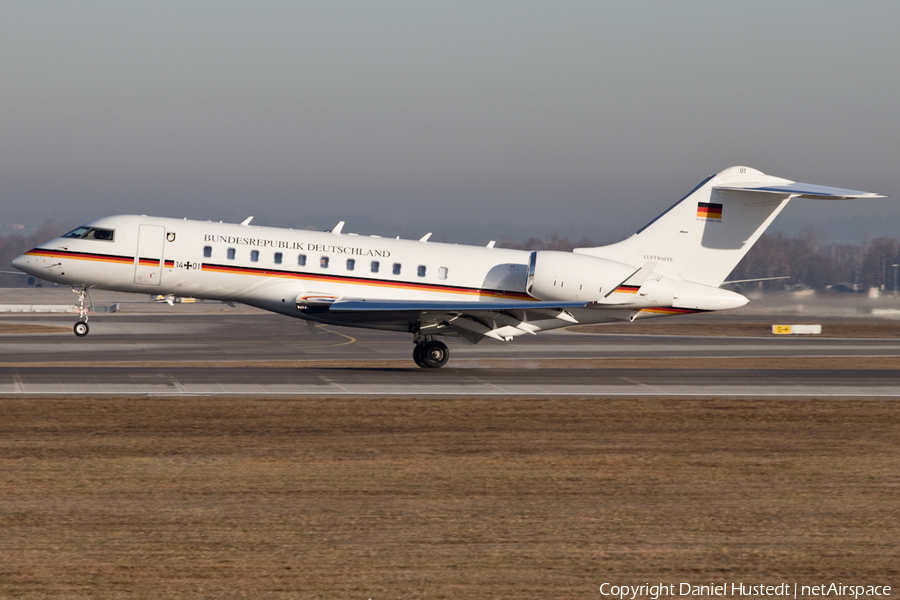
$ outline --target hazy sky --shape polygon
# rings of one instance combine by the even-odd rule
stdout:
[[[328,226],[345,217],[348,231],[419,236],[429,231],[457,242],[552,232],[610,242],[636,230],[712,173],[739,163],[794,180],[885,193],[888,200],[830,203],[797,201],[783,214],[783,229],[813,224],[861,242],[861,233],[900,235],[900,51],[896,31],[900,18],[899,2],[418,2],[45,2],[0,2],[0,225],[55,220],[81,222],[109,214],[127,213],[237,221],[256,214],[255,225]]]

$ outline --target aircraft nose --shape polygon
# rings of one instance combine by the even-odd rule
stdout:
[[[15,268],[26,273],[30,273],[28,266],[29,258],[25,255],[21,255],[12,260],[11,264]]]

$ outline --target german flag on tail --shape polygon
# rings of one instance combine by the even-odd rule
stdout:
[[[697,217],[709,219],[716,219],[721,220],[722,216],[722,204],[699,202],[697,210]]]

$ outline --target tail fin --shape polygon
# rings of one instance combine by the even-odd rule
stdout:
[[[873,198],[884,197],[873,193],[799,183],[767,175],[747,167],[731,167],[705,180],[681,200],[628,239],[608,246],[574,249],[575,253],[601,257],[637,266],[653,260],[657,263],[654,272],[670,277],[711,286],[720,285],[770,224],[792,198],[834,199]]]

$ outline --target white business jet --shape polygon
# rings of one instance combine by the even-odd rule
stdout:
[[[78,336],[88,335],[87,291],[92,288],[235,301],[285,315],[328,324],[407,332],[413,334],[415,363],[424,368],[440,368],[448,362],[449,350],[439,337],[452,337],[472,345],[487,337],[506,342],[521,335],[570,326],[731,309],[749,302],[744,296],[718,287],[792,197],[824,200],[884,197],[877,194],[794,182],[744,167],[732,167],[706,179],[686,196],[631,237],[611,245],[564,252],[514,250],[428,242],[428,235],[417,241],[342,233],[343,221],[330,233],[251,226],[249,218],[239,225],[128,215],[100,218],[35,248],[12,261],[15,268],[37,277],[73,287],[79,296],[79,319],[73,328]]]

